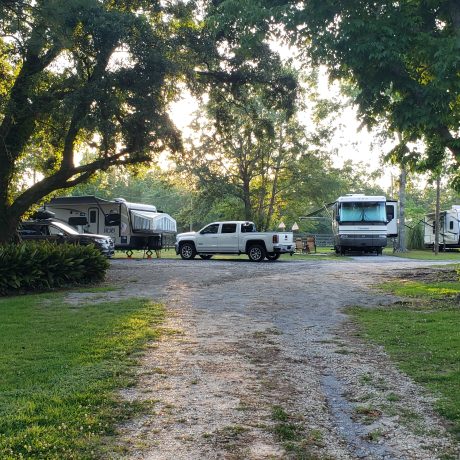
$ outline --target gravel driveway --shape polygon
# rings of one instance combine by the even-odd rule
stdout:
[[[151,401],[151,412],[120,427],[118,451],[112,458],[141,459],[283,459],[287,458],[324,459],[416,459],[457,458],[458,452],[432,408],[433,400],[410,380],[395,369],[381,349],[362,342],[343,311],[346,306],[392,304],[396,298],[372,289],[373,285],[399,270],[426,266],[431,263],[387,257],[370,256],[328,261],[316,260],[312,260],[253,263],[240,260],[112,260],[108,283],[124,287],[119,291],[106,293],[108,297],[139,296],[164,301],[168,310],[164,339],[147,350],[139,370],[139,385],[122,393],[127,400]]]

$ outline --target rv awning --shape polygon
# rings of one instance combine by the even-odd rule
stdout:
[[[156,232],[162,233],[166,232],[173,233],[177,231],[176,221],[168,214],[145,211],[131,210],[130,213],[131,214],[132,228],[134,232],[145,232],[149,233]]]

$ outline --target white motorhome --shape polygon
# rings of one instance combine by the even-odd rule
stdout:
[[[375,252],[382,255],[383,248],[387,245],[387,238],[397,237],[397,200],[387,200],[385,196],[367,196],[363,194],[352,194],[339,197],[333,205],[332,228],[334,236],[334,246],[337,254],[344,254],[348,251]]]
[[[92,196],[74,196],[52,198],[43,208],[54,213],[55,217],[68,223],[81,232],[109,235],[114,241],[116,249],[128,250],[137,249],[147,249],[154,250],[161,249],[163,245],[163,236],[169,234],[175,234],[177,230],[176,222],[170,215],[157,210],[156,206],[129,202],[121,198],[106,200]]]
[[[449,210],[440,212],[439,241],[440,249],[443,250],[447,248],[460,248],[460,205],[455,205]],[[424,245],[428,248],[433,248],[435,241],[435,213],[429,213],[424,218]]]

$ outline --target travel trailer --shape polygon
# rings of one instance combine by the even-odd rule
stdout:
[[[333,213],[332,218],[332,228],[334,236],[334,247],[337,254],[344,254],[348,251],[375,252],[382,255],[383,248],[387,245],[387,238],[393,238],[397,236],[397,200],[387,200],[385,196],[368,196],[361,194],[351,194],[338,198],[332,206]]]
[[[170,215],[157,210],[156,206],[128,202],[122,198],[107,200],[91,196],[79,196],[77,197],[58,197],[52,199],[44,206],[44,210],[53,212],[56,218],[64,221],[81,232],[106,235],[111,237],[114,241],[116,249],[128,250],[137,249],[157,250],[163,248],[163,236],[177,232],[176,222]]]
[[[454,205],[450,210],[442,211],[440,214],[439,237],[439,245],[441,250],[448,248],[460,248],[460,205]],[[428,248],[433,248],[435,241],[435,213],[429,213],[424,218],[424,245]]]

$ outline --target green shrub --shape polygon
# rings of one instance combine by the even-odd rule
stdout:
[[[408,230],[407,237],[407,245],[408,249],[424,249],[424,228],[422,223],[418,223],[418,224]]]
[[[17,245],[11,244],[0,246],[0,296],[25,291],[40,291],[63,286],[96,282],[101,281],[104,277],[109,264],[105,256],[92,246],[85,246],[66,244],[57,245],[45,242],[25,242]]]

